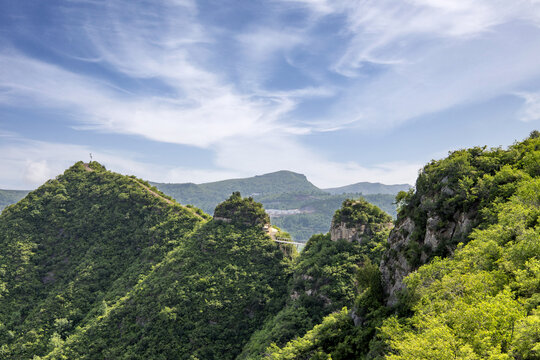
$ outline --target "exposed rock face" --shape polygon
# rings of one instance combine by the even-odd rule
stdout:
[[[430,259],[430,255],[442,247],[449,253],[453,253],[456,242],[466,238],[472,229],[473,221],[476,214],[472,213],[457,213],[452,221],[443,222],[436,214],[428,214],[425,229],[419,229],[412,219],[407,217],[401,220],[392,231],[388,239],[389,248],[380,264],[383,287],[387,296],[387,305],[392,306],[396,304],[398,292],[404,288],[403,278]],[[419,242],[413,239],[414,233],[420,231],[424,233]],[[416,261],[411,259],[411,248],[416,249]]]
[[[344,222],[337,224],[332,224],[330,231],[331,239],[332,241],[336,241],[340,239],[345,239],[349,241],[349,242],[354,241],[360,241],[360,236],[364,234],[365,230],[365,225],[358,226],[360,228],[352,227],[347,227],[347,224]]]

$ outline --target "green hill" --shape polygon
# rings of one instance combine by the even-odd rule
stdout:
[[[49,181],[15,205],[7,208],[0,216],[0,352],[3,358],[15,359],[58,358],[89,358],[150,358],[178,356],[179,349],[184,349],[186,354],[201,352],[201,358],[208,358],[209,354],[227,354],[230,359],[240,350],[247,337],[266,316],[279,310],[285,294],[292,254],[291,245],[276,245],[260,227],[249,226],[240,228],[233,224],[212,221],[200,210],[179,205],[141,180],[109,172],[94,162],[89,164],[77,163],[56,179]],[[260,215],[261,205],[245,200],[244,215],[260,206],[253,218]],[[163,341],[158,344],[155,340],[156,335]]]
[[[534,131],[530,137],[506,150],[478,148],[454,151],[448,158],[430,163],[424,167],[417,180],[415,190],[398,194],[400,209],[397,222],[388,239],[388,247],[378,268],[360,268],[357,275],[357,298],[341,311],[328,316],[302,336],[284,345],[274,344],[265,349],[265,358],[274,359],[387,359],[391,360],[422,359],[536,359],[540,358],[540,233],[540,133]]]

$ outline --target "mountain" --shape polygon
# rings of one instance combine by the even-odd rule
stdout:
[[[357,183],[340,187],[323,189],[325,191],[332,194],[336,194],[357,193],[365,195],[376,194],[386,194],[395,195],[401,191],[408,191],[412,186],[408,184],[387,185],[379,183],[360,182]]]
[[[3,358],[18,359],[98,358],[133,359],[163,358],[186,357],[191,353],[202,358],[233,358],[262,320],[278,311],[283,303],[295,249],[291,245],[274,243],[260,224],[268,220],[261,206],[249,199],[232,198],[229,205],[222,206],[224,215],[234,220],[235,212],[253,220],[248,224],[212,220],[200,210],[178,204],[142,180],[109,172],[97,162],[88,164],[78,163],[54,180],[49,181],[16,204],[5,209],[0,216],[0,347]]]
[[[262,196],[270,194],[288,193],[311,194],[324,194],[324,192],[308,181],[305,175],[300,174],[289,171],[280,171],[272,173],[248,178],[226,180],[215,182],[199,184],[188,183],[180,184],[150,183],[162,191],[171,196],[181,203],[192,204],[202,209],[208,213],[212,213],[216,205],[224,200],[233,192],[237,191],[247,196]]]
[[[27,195],[30,191],[22,190],[4,190],[0,189],[0,211],[1,211],[6,207],[17,202]]]

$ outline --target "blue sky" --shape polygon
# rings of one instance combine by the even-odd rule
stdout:
[[[0,0],[0,188],[30,189],[51,178],[76,161],[89,159],[89,154],[112,170],[160,182],[202,182],[255,175],[283,169],[304,173],[317,187],[333,187],[361,181],[413,184],[419,168],[429,160],[444,157],[449,150],[479,145],[507,146],[540,128],[540,2],[536,0],[368,0],[164,1],[106,0],[22,1]]]

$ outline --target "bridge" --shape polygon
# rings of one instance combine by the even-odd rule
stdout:
[[[280,243],[290,244],[298,246],[302,246],[306,245],[306,243],[294,242],[290,241],[285,238],[274,238],[273,241]]]

